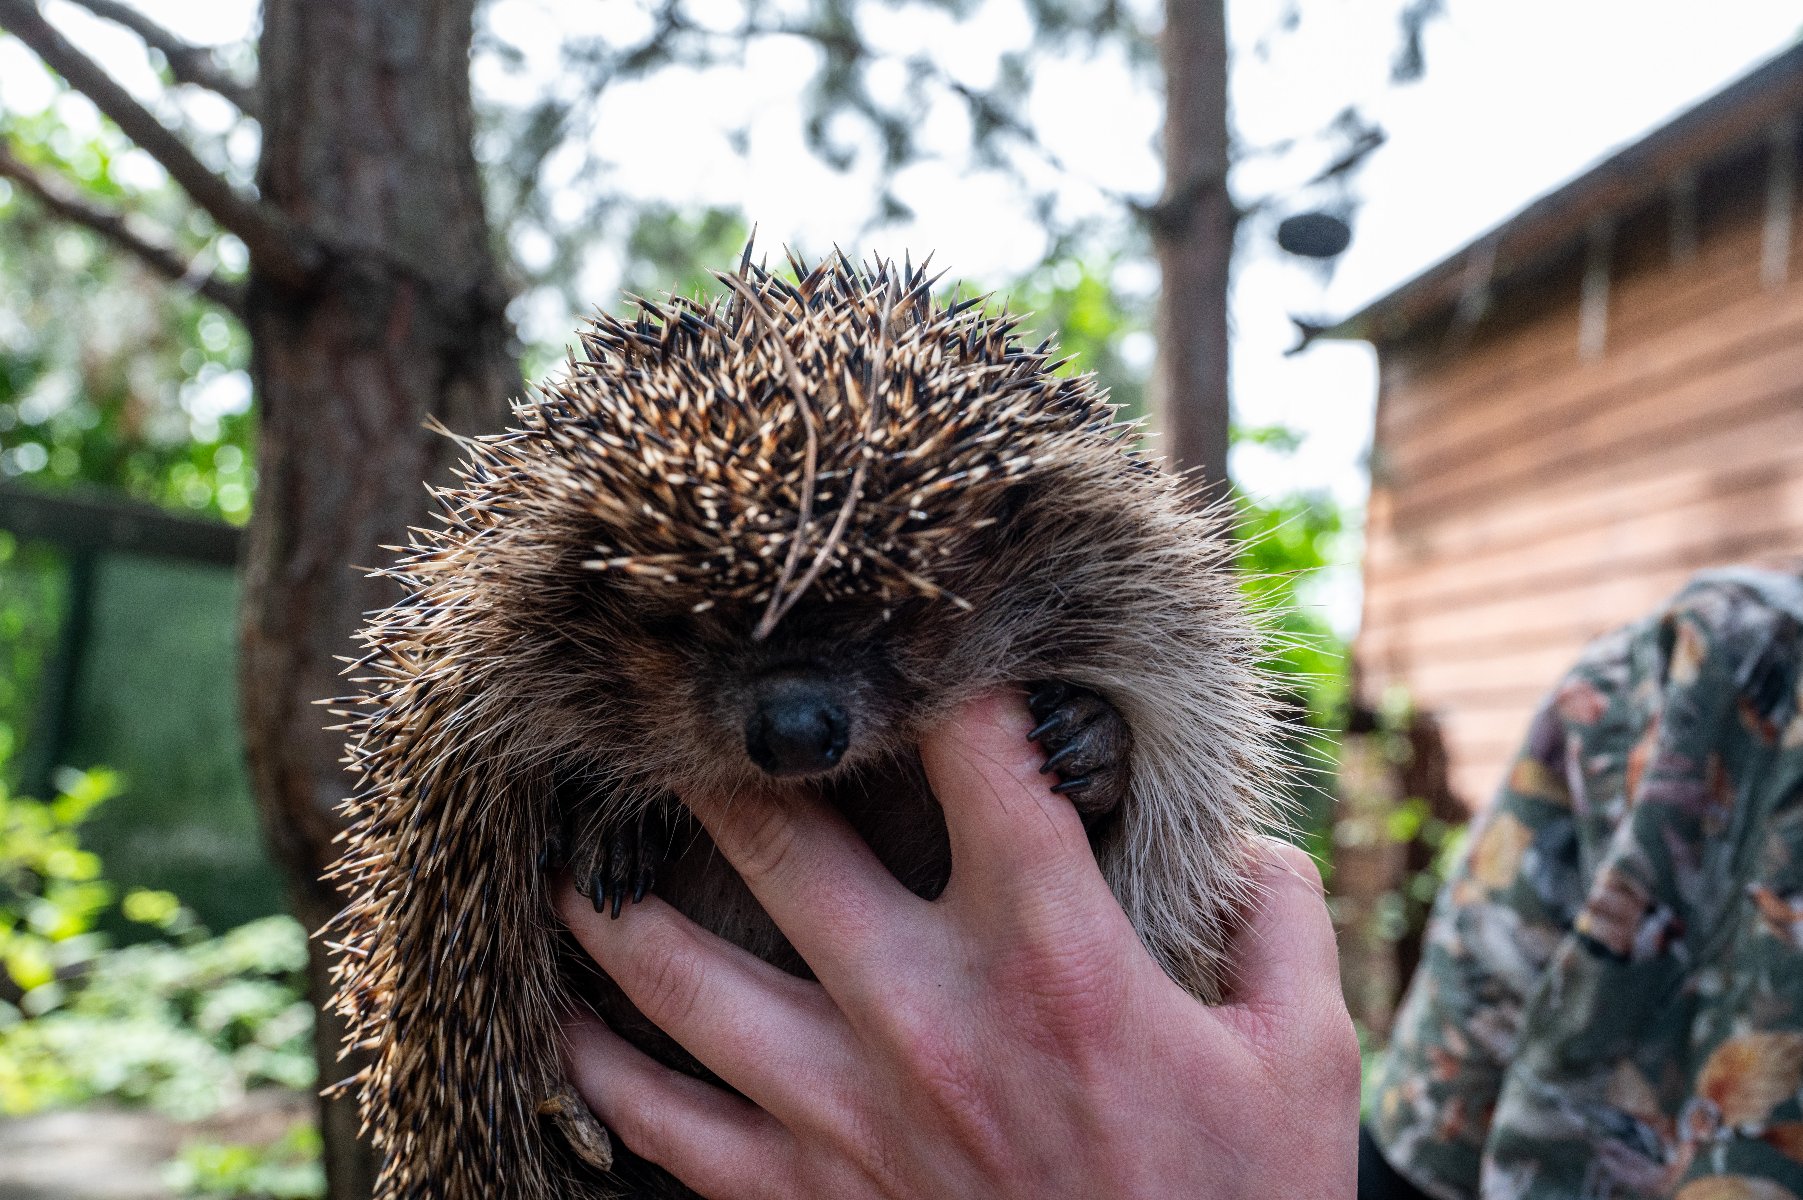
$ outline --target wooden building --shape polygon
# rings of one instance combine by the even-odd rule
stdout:
[[[1539,201],[1324,335],[1372,341],[1381,360],[1361,630],[1354,648],[1361,695],[1369,702],[1398,684],[1443,728],[1456,796],[1473,807],[1488,800],[1536,705],[1589,639],[1647,611],[1700,568],[1738,562],[1794,566],[1803,560],[1803,242],[1798,230],[1798,164],[1803,114],[1803,47],[1795,48]]]

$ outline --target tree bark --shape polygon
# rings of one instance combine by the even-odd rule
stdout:
[[[1198,471],[1213,497],[1226,493],[1229,422],[1229,361],[1228,288],[1238,215],[1228,191],[1228,62],[1226,20],[1222,0],[1167,0],[1160,51],[1166,75],[1167,107],[1163,138],[1166,173],[1165,193],[1150,214],[1152,237],[1163,277],[1157,315],[1158,359],[1154,389],[1156,418],[1171,468]]]
[[[335,806],[351,785],[339,762],[343,742],[317,701],[353,690],[338,674],[365,613],[395,599],[394,587],[359,570],[389,561],[411,526],[429,523],[424,479],[443,478],[453,446],[421,427],[432,415],[459,433],[496,430],[520,384],[473,151],[468,71],[474,0],[266,0],[260,46],[263,147],[258,179],[260,194],[320,248],[321,265],[298,287],[252,269],[246,316],[259,411],[258,491],[246,549],[240,684],[252,777],[267,837],[285,871],[295,914],[315,929],[335,915],[342,897],[319,877],[334,858]],[[374,1181],[374,1158],[358,1140],[354,1099],[346,1097],[322,1103],[330,1200],[365,1197]],[[324,946],[313,942],[312,998],[322,1006],[316,1043],[323,1085],[355,1070],[337,1059],[342,1027],[329,1010]]]

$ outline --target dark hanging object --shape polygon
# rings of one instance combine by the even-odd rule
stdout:
[[[1283,250],[1300,256],[1319,259],[1329,259],[1337,256],[1346,250],[1351,240],[1351,227],[1342,218],[1323,212],[1309,212],[1288,216],[1277,227],[1276,240]]]

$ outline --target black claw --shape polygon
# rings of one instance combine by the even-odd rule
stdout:
[[[1028,707],[1038,724],[1027,736],[1046,756],[1039,773],[1057,776],[1051,791],[1070,796],[1093,834],[1102,820],[1118,809],[1127,789],[1124,768],[1131,747],[1130,736],[1118,711],[1100,694],[1079,686],[1052,681],[1029,684]]]
[[[1076,742],[1071,742],[1051,754],[1040,769],[1040,774],[1050,773],[1058,769],[1059,765],[1070,760],[1082,751],[1082,746]]]
[[[653,889],[660,870],[669,859],[671,841],[675,832],[670,814],[652,808],[626,820],[608,826],[601,831],[599,850],[585,889],[597,912],[618,920],[628,903],[641,902]]]

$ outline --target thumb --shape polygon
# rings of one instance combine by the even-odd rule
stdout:
[[[1249,872],[1256,892],[1248,922],[1238,936],[1234,952],[1235,974],[1227,1005],[1268,1014],[1320,1004],[1343,1006],[1336,940],[1318,868],[1306,852],[1275,839],[1259,837],[1248,846]]]
[[[944,812],[953,860],[951,891],[967,894],[1049,894],[1067,898],[1073,887],[1098,895],[1106,891],[1079,816],[1067,797],[1051,792],[1051,779],[1041,770],[1042,754],[1026,736],[1033,723],[1021,694],[998,690],[967,703],[922,739],[920,750],[928,781]]]

